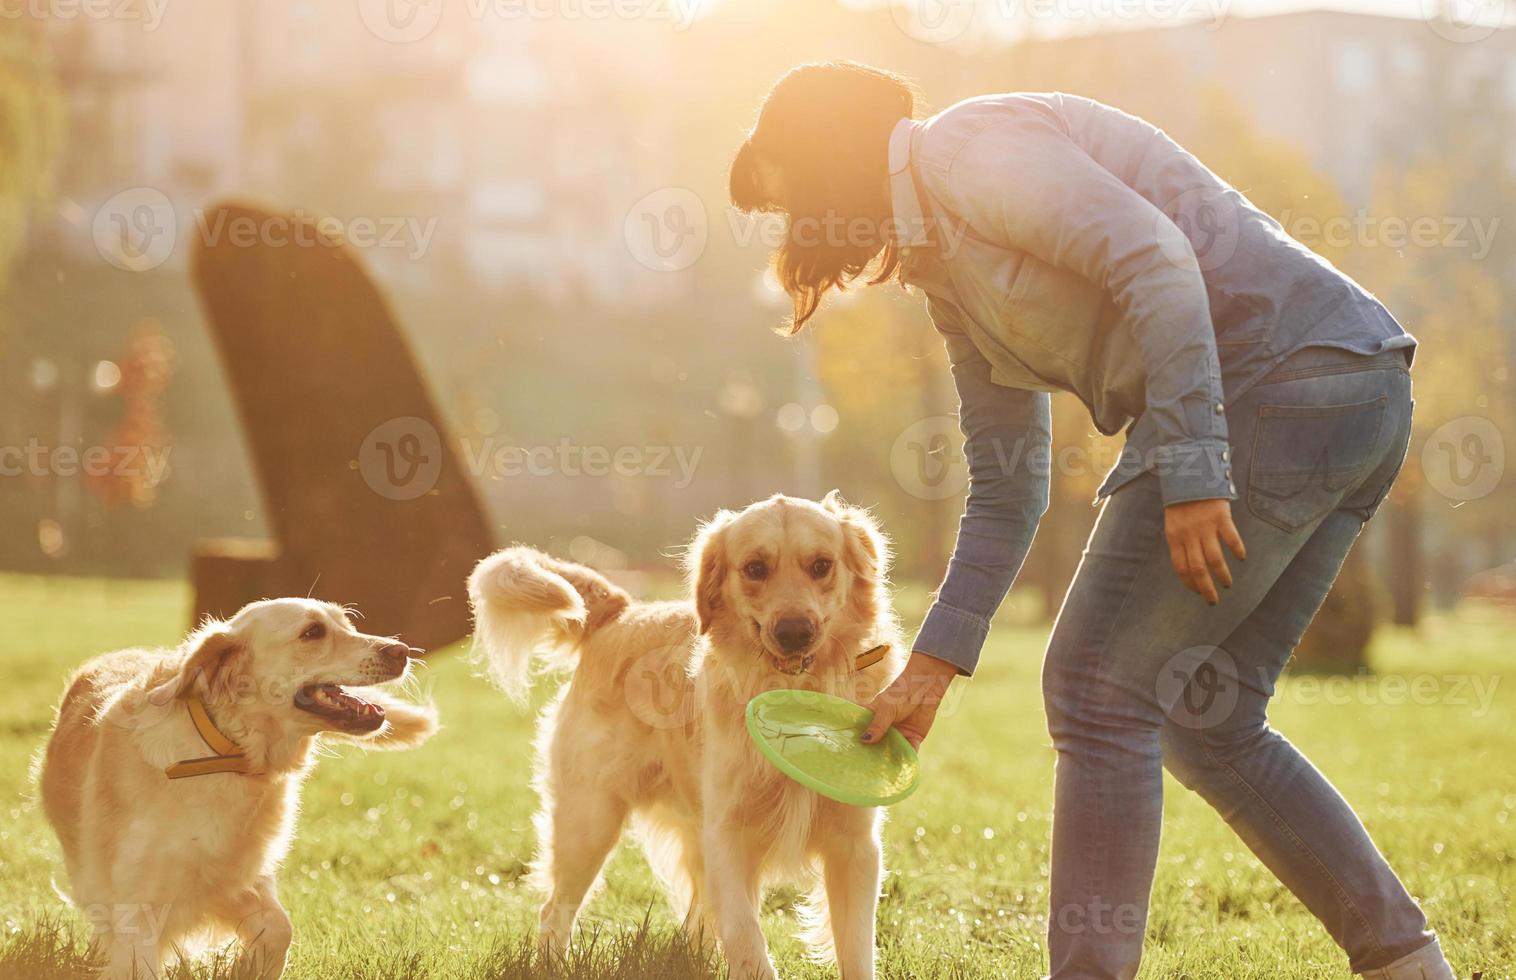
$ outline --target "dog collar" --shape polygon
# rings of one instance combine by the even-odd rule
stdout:
[[[857,657],[854,664],[855,670],[864,670],[882,661],[888,655],[890,648],[889,644],[882,644],[866,651]]]
[[[179,761],[164,770],[169,779],[177,779],[217,773],[249,774],[252,765],[236,744],[216,727],[203,702],[197,697],[184,698],[194,728],[215,755]]]

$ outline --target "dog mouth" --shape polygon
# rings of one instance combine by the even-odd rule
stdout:
[[[775,669],[784,674],[794,676],[807,672],[815,662],[815,653],[808,653],[803,655],[787,656],[777,656],[770,653],[769,658]]]
[[[335,723],[344,730],[352,732],[372,732],[381,727],[385,719],[383,706],[366,701],[337,684],[331,683],[309,684],[296,692],[293,702],[296,708]]]

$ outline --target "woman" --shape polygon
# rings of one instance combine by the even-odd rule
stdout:
[[[1052,977],[1130,978],[1137,972],[1160,833],[1163,766],[1210,802],[1261,859],[1322,921],[1360,975],[1391,980],[1453,977],[1424,917],[1338,792],[1264,717],[1273,685],[1364,524],[1385,496],[1406,452],[1412,407],[1409,365],[1415,342],[1371,295],[1311,252],[1155,127],[1115,109],[1064,94],[1007,94],[972,99],[918,122],[912,87],[894,75],[852,63],[797,67],[774,86],[731,169],[731,196],[738,209],[787,214],[791,231],[774,259],[801,330],[826,292],[868,275],[869,284],[895,279],[923,291],[957,383],[971,484],[955,550],[904,671],[878,703],[867,741],[893,725],[919,745],[953,676],[972,674],[992,616],[1018,572],[1048,498],[1049,390],[1077,393],[1103,433],[1128,432],[1125,448],[1099,493],[1105,504],[1049,640],[1042,680],[1049,728],[1057,754],[1049,938]]]

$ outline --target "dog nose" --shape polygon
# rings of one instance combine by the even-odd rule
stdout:
[[[403,643],[397,642],[386,645],[379,651],[380,655],[397,665],[404,665],[408,659],[422,655],[423,651],[412,648]]]
[[[778,620],[774,629],[775,640],[786,653],[794,653],[805,649],[814,639],[815,627],[811,620],[805,617],[789,617]]]

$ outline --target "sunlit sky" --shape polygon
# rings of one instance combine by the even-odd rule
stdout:
[[[1265,14],[1308,9],[1335,9],[1366,13],[1375,13],[1416,17],[1423,17],[1436,8],[1437,0],[1326,0],[1231,0],[1229,7],[1231,13],[1245,15]],[[1472,6],[1477,4],[1477,0],[1463,0]]]

